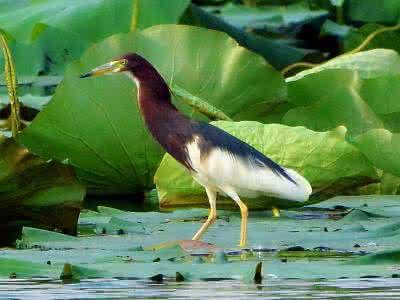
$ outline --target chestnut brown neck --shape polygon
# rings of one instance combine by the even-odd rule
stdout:
[[[166,151],[176,159],[190,169],[187,158],[186,145],[192,138],[191,120],[178,111],[171,101],[171,95],[168,86],[156,69],[150,65],[139,72],[132,72],[134,77],[137,82],[138,94],[138,103],[146,125],[152,135]]]
[[[147,126],[154,136],[154,130],[160,130],[156,127],[172,127],[164,122],[172,121],[170,120],[180,116],[184,117],[171,102],[171,94],[168,86],[162,77],[154,67],[149,64],[147,67],[141,67],[140,71],[131,72],[137,84],[138,94],[138,102],[141,113],[142,113]],[[153,136],[157,139],[159,137]]]

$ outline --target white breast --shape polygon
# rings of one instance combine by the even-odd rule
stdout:
[[[194,179],[202,185],[213,189],[219,192],[232,189],[240,196],[252,198],[262,195],[266,195],[294,201],[306,201],[311,193],[311,187],[306,179],[293,170],[289,169],[285,169],[289,176],[295,180],[297,185],[290,181],[284,177],[277,174],[267,167],[262,167],[254,165],[249,160],[237,156],[227,151],[222,150],[218,148],[213,149],[206,155],[201,155],[199,145],[198,147],[199,138],[195,138],[192,142],[187,145],[187,150],[191,165],[195,171],[193,174]]]

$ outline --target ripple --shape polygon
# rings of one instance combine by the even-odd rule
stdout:
[[[400,279],[378,279],[359,280],[351,279],[316,281],[288,280],[264,280],[262,284],[247,284],[235,281],[177,283],[173,282],[167,282],[160,284],[142,280],[129,280],[107,279],[85,280],[78,283],[64,284],[60,281],[51,281],[43,279],[29,280],[12,279],[8,280],[0,280],[0,298],[9,300],[18,299],[46,300],[55,299],[64,300],[87,299],[143,299],[147,298],[160,299],[189,299],[193,300],[202,299],[288,299],[390,299],[400,298]]]

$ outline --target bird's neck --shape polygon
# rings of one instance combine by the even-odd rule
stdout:
[[[171,96],[170,91],[168,86],[162,77],[155,68],[150,65],[146,68],[141,70],[135,74],[131,74],[135,81],[139,92],[139,96],[138,99],[142,109],[144,108],[149,101],[157,102],[161,105],[165,105],[170,104],[170,106],[174,107],[171,102]]]
[[[185,145],[191,138],[191,121],[185,116],[172,104],[170,92],[168,87],[164,80],[155,69],[152,73],[141,76],[143,74],[133,76],[137,84],[138,94],[138,103],[146,125],[153,136],[165,150],[173,156],[184,165],[188,165],[185,159]]]
[[[178,111],[171,101],[169,90],[162,90],[159,88],[154,88],[153,84],[138,80],[137,86],[138,88],[138,104],[147,126],[154,137],[160,142],[164,135],[175,130],[174,125],[177,121],[183,122],[187,121],[186,117]]]
[[[171,96],[169,88],[165,81],[157,71],[154,69],[147,72],[142,72],[133,77],[136,83],[138,92],[138,104],[147,126],[156,139],[159,139],[154,130],[160,131],[162,129],[171,130],[171,120],[176,119],[182,120],[187,119],[176,108],[171,101]]]

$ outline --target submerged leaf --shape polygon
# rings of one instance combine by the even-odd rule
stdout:
[[[396,249],[397,250],[384,251],[364,256],[364,257],[357,258],[349,262],[348,263],[348,264],[355,265],[372,265],[385,264],[390,265],[397,264],[397,266],[400,262],[400,250]]]
[[[193,281],[206,280],[241,280],[247,283],[259,282],[262,278],[262,263],[265,267],[264,277],[309,279],[370,276],[389,276],[400,271],[398,264],[398,240],[400,233],[400,224],[396,221],[400,215],[399,197],[370,196],[366,197],[339,197],[308,207],[300,208],[295,211],[282,211],[282,218],[272,218],[268,212],[253,212],[249,214],[248,249],[239,249],[240,212],[218,211],[220,218],[208,229],[203,241],[176,241],[177,238],[190,237],[204,220],[198,216],[206,216],[207,210],[182,210],[171,213],[149,212],[129,212],[103,207],[99,208],[99,213],[89,212],[82,214],[81,231],[90,217],[93,225],[100,225],[117,217],[133,224],[141,223],[144,227],[151,228],[150,234],[143,235],[132,232],[123,235],[105,234],[75,237],[33,228],[24,228],[20,248],[0,250],[0,278],[7,278],[11,275],[17,278],[30,278],[35,275],[57,280],[67,262],[67,275],[73,279],[98,278],[125,278],[175,280]],[[354,210],[351,214],[337,220],[325,216],[340,206],[346,206]],[[146,247],[137,247],[138,242]],[[212,242],[216,247],[205,242]]]

